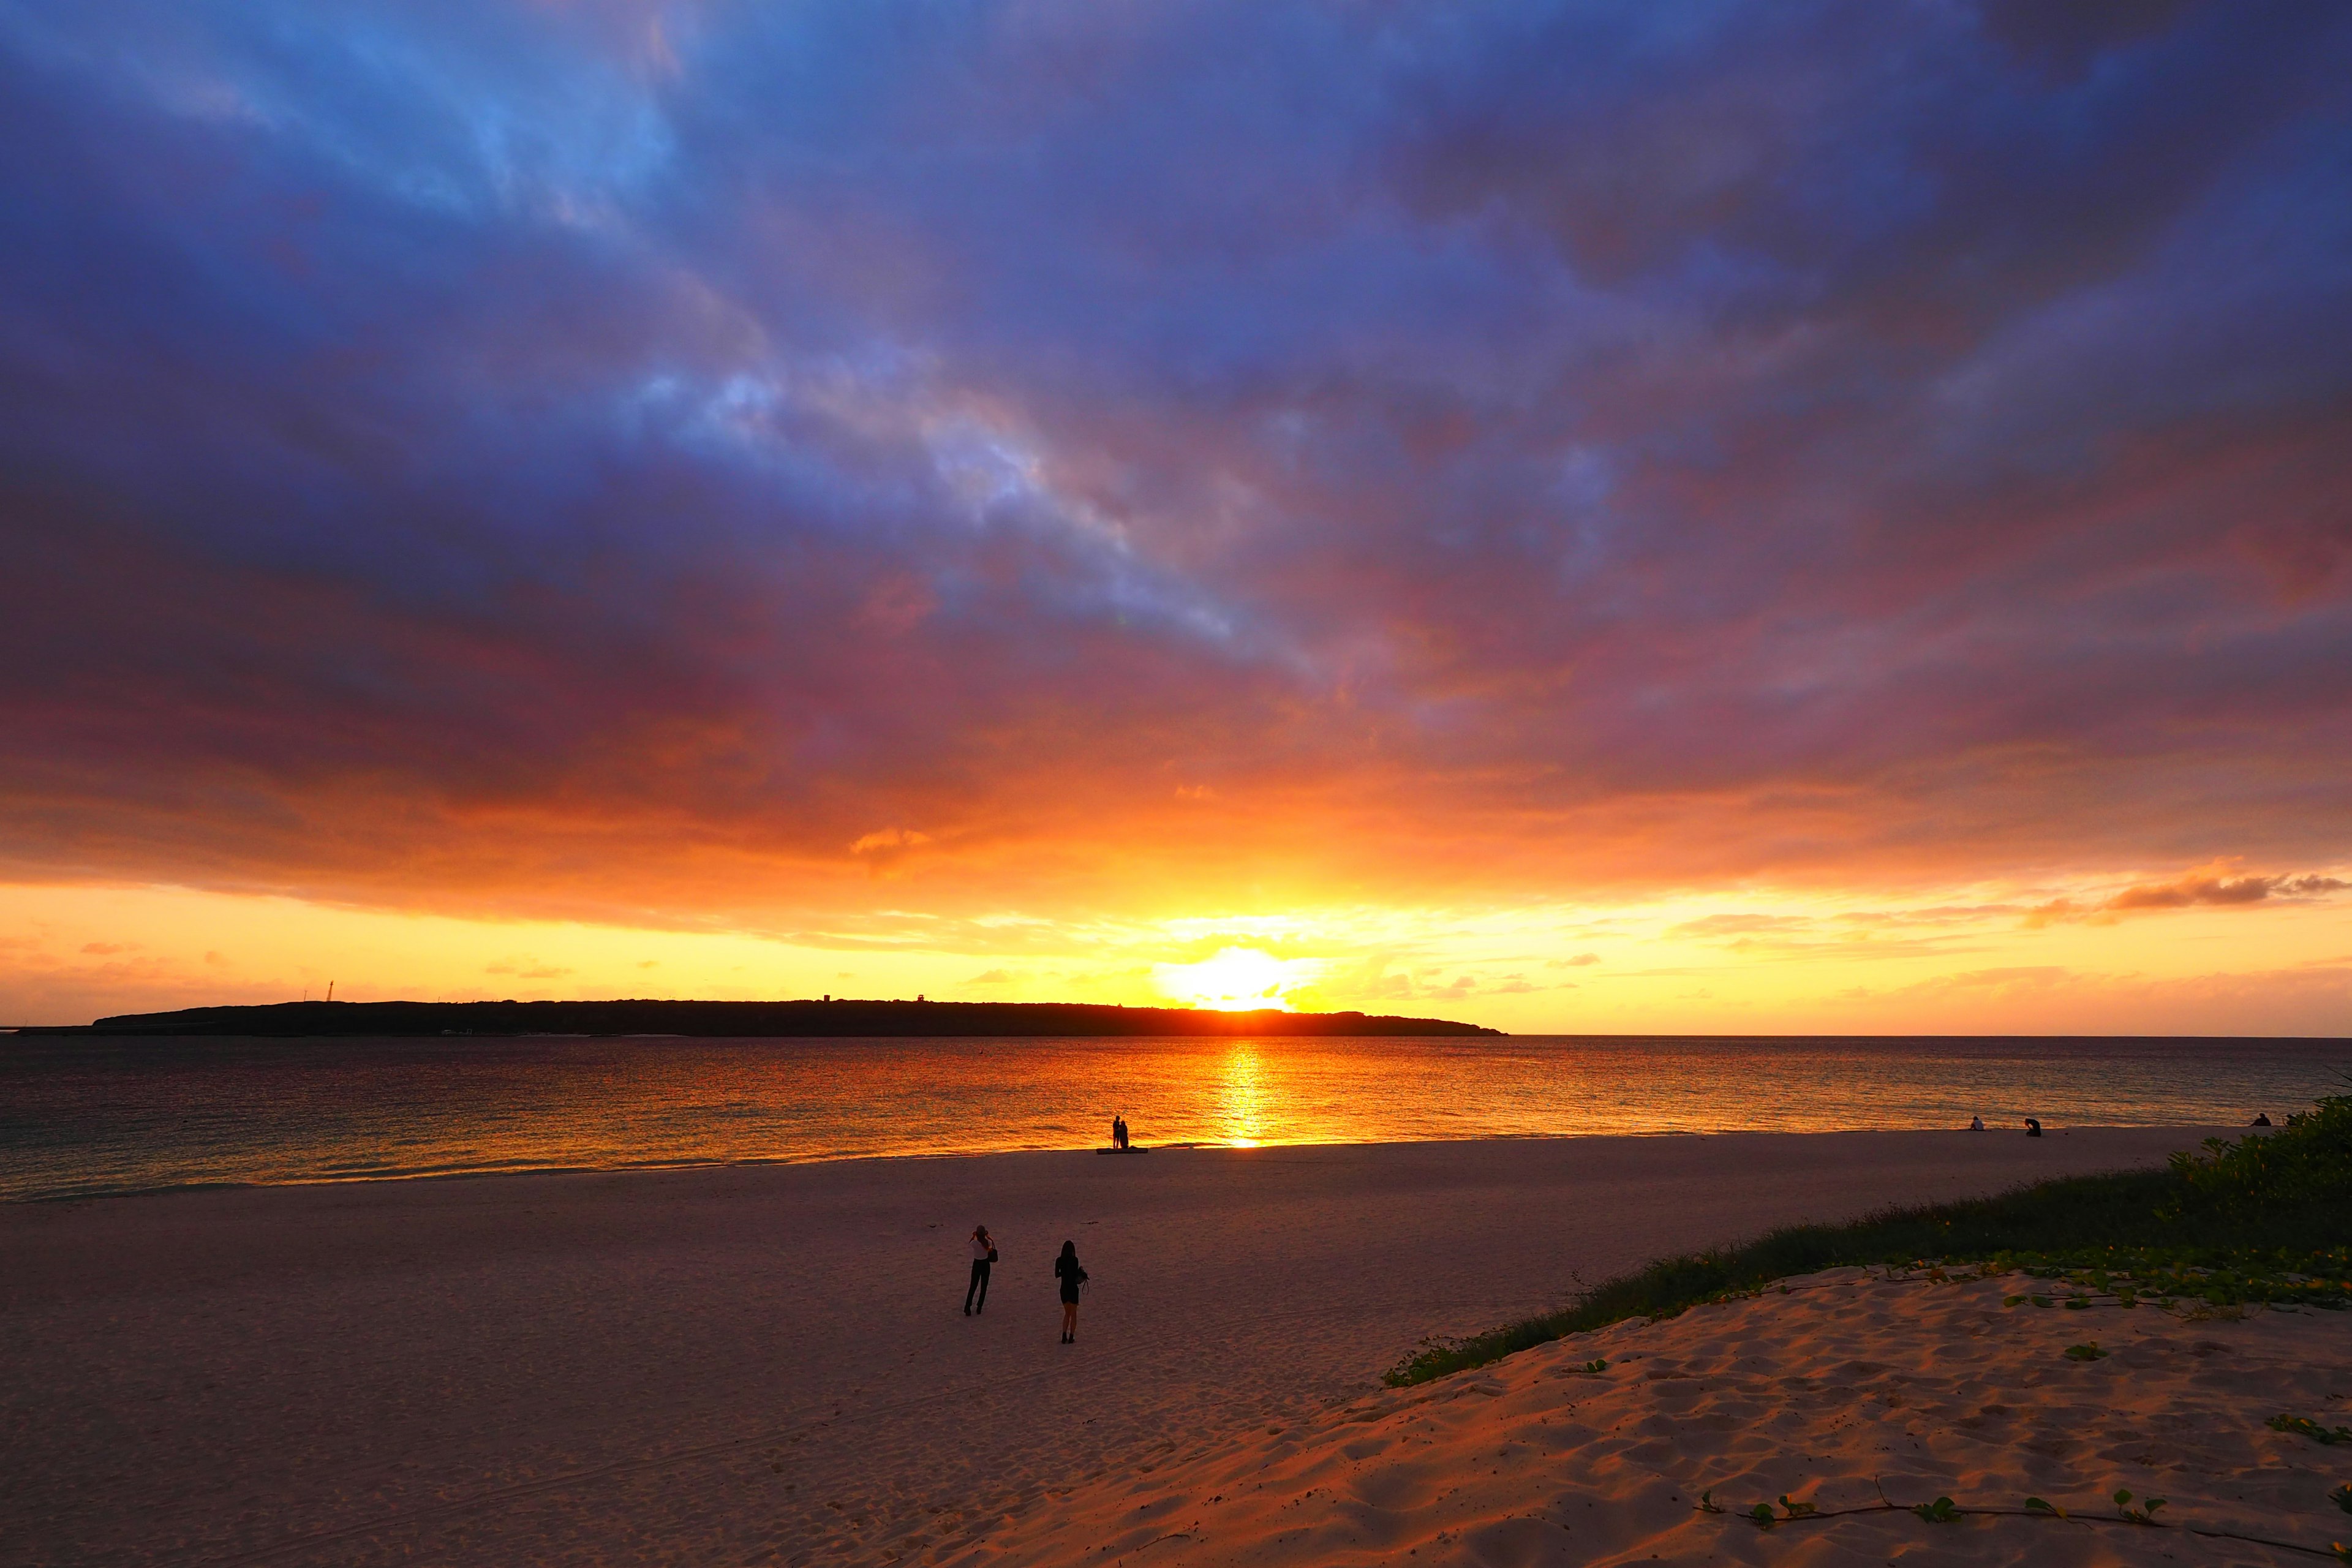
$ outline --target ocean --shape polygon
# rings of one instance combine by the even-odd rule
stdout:
[[[0,1201],[47,1199],[215,1184],[336,1182],[516,1172],[972,1153],[1102,1145],[1113,1114],[1125,1115],[1139,1143],[1273,1144],[1604,1134],[1965,1127],[1973,1114],[1994,1125],[2241,1125],[2259,1111],[2276,1119],[2347,1087],[2352,1040],[2116,1038],[1526,1037],[1450,1039],[800,1039],[617,1038],[202,1040],[0,1037]]]

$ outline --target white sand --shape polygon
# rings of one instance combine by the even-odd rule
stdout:
[[[2030,1563],[2039,1564],[2274,1563],[2326,1557],[2226,1538],[2233,1533],[2324,1552],[2352,1531],[2329,1492],[2352,1476],[2352,1454],[2267,1426],[2280,1413],[2352,1424],[2352,1312],[2260,1309],[2220,1317],[2101,1302],[2081,1310],[2002,1303],[2011,1292],[2051,1289],[2023,1277],[1937,1283],[1842,1268],[1748,1300],[1698,1308],[1664,1324],[1626,1323],[1223,1446],[1204,1458],[1075,1489],[955,1562],[994,1564],[1326,1565],[1407,1562],[1472,1564]],[[1928,1522],[1904,1510],[1946,1497],[1965,1510],[2014,1510]],[[2125,1520],[2116,1490],[2166,1500],[2148,1529]],[[1742,1515],[1761,1502],[1781,1521],[1766,1532]],[[2067,1520],[2031,1516],[2029,1496],[2067,1510]],[[2063,1353],[2086,1342],[2110,1353],[2086,1363]],[[1790,1521],[1790,1499],[1819,1514]]]
[[[1423,1333],[1464,1333],[1550,1307],[1585,1279],[1795,1219],[1846,1217],[1885,1203],[1985,1192],[2059,1173],[2153,1163],[2202,1130],[2085,1131],[2032,1142],[2015,1134],[1854,1133],[1024,1156],[207,1193],[0,1210],[0,1557],[10,1563],[940,1561],[989,1543],[1061,1552],[1035,1532],[1079,1503],[1055,1495],[1091,1478],[1119,1486],[1362,1397]],[[1072,1237],[1095,1279],[1075,1347],[1058,1345],[1050,1256]],[[984,1318],[960,1316],[969,1226],[993,1226],[1005,1253]],[[1781,1534],[1774,1552],[1816,1551]]]

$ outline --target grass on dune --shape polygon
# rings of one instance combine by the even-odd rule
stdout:
[[[1745,1244],[1660,1260],[1591,1289],[1568,1308],[1462,1340],[1431,1340],[1385,1375],[1391,1385],[1404,1386],[1485,1364],[1525,1349],[1629,1319],[1670,1317],[1691,1306],[1754,1291],[1775,1280],[1843,1266],[1981,1264],[2067,1276],[2142,1298],[2192,1298],[2217,1306],[2290,1300],[2336,1307],[2352,1305],[2352,1095],[2327,1097],[2279,1129],[2175,1155],[2166,1170],[2053,1180],[1985,1199],[1882,1211],[1850,1224],[1787,1226]]]

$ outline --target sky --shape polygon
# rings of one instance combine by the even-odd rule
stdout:
[[[904,995],[1341,1007],[1465,1018],[1517,1031],[2352,1033],[2352,9],[2326,0],[1566,4],[1099,0],[721,4],[676,0],[0,0],[0,1024],[310,996]]]

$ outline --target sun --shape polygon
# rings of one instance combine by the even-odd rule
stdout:
[[[1196,1006],[1223,1009],[1291,1008],[1284,994],[1307,983],[1315,965],[1309,961],[1278,959],[1255,948],[1226,947],[1207,960],[1189,964],[1160,964],[1154,967],[1155,983],[1163,993]]]

